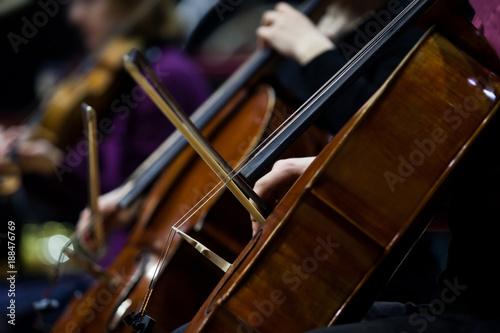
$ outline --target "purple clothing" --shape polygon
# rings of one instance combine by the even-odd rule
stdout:
[[[168,136],[174,129],[168,120],[139,87],[135,85],[128,76],[122,90],[110,104],[108,111],[100,116],[98,123],[99,143],[99,152],[101,192],[106,193],[118,187]],[[32,206],[40,207],[43,212],[36,218],[42,222],[48,220],[57,220],[75,223],[80,212],[88,203],[87,140],[82,140],[78,144],[65,149],[66,156],[54,173],[54,177],[47,177],[26,175],[24,183],[28,194],[27,202]],[[158,60],[151,63],[153,69],[160,78],[163,84],[186,113],[191,113],[209,96],[209,86],[199,67],[177,47],[169,46],[162,49],[157,48],[149,49],[156,52],[145,52],[155,55]]]
[[[174,127],[139,86],[134,85],[130,90],[121,94],[110,105],[111,112],[101,118],[100,122],[107,117],[112,119],[112,125],[104,127],[107,132],[99,146],[101,181],[101,189],[103,193],[109,192],[119,186],[173,131]],[[162,50],[161,56],[157,62],[151,62],[151,66],[169,92],[185,112],[190,114],[202,103],[209,94],[208,85],[195,63],[186,57],[181,50],[175,47],[169,47]],[[99,264],[105,267],[109,266],[120,252],[129,236],[127,230],[120,230],[108,236],[108,252],[101,260]],[[80,165],[76,166],[72,175],[81,185],[85,194],[88,176],[86,159]]]
[[[473,23],[480,32],[482,32],[499,55],[500,55],[500,1],[496,0],[470,0],[470,3],[475,10],[476,14],[473,20]]]
[[[130,90],[123,93],[110,104],[111,113],[104,117],[112,118],[112,124],[108,133],[99,145],[101,176],[101,188],[103,193],[109,192],[119,186],[174,130],[173,126],[140,87],[135,86]],[[168,47],[162,50],[162,54],[159,60],[151,64],[152,68],[162,81],[164,85],[184,111],[190,115],[205,99],[209,93],[208,86],[197,66],[176,47]],[[75,168],[74,175],[86,184],[87,180],[87,163],[82,163]]]

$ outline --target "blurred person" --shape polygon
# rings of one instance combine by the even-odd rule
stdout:
[[[81,141],[63,150],[44,139],[23,142],[16,148],[19,160],[29,166],[31,161],[40,159],[54,166],[50,174],[39,174],[35,169],[23,174],[23,186],[20,192],[15,194],[11,201],[1,206],[2,221],[15,220],[19,234],[24,223],[39,223],[47,221],[57,221],[75,223],[80,212],[88,203],[88,181],[87,156],[78,153],[78,145],[86,140],[82,135]],[[99,117],[98,122],[102,119],[108,119],[107,131],[102,131],[102,137],[98,146],[99,154],[101,190],[106,193],[122,183],[139,164],[155,150],[174,129],[167,119],[135,84],[128,76],[115,97]],[[210,94],[208,84],[197,65],[183,53],[178,44],[182,35],[182,29],[176,14],[173,0],[159,0],[150,11],[126,32],[126,36],[141,38],[145,45],[144,52],[156,73],[181,107],[189,114]],[[80,31],[84,46],[89,54],[95,52],[116,34],[116,29],[125,26],[143,0],[70,0],[68,11],[68,21]],[[44,298],[47,281],[27,276],[21,269],[17,280],[16,301],[16,330],[32,331],[35,318],[32,302]],[[63,278],[52,291],[51,296],[61,303],[59,310],[64,308],[63,304],[70,299],[75,291],[85,289],[90,280],[84,276]],[[0,162],[10,161],[10,153],[26,128],[23,126],[0,128]],[[100,263],[105,266],[118,254],[127,237],[127,230],[121,230],[111,235],[108,241],[108,253]],[[48,323],[57,317],[57,311],[45,318]],[[2,296],[0,305],[4,306],[9,300]],[[7,295],[6,286],[1,285],[2,295]]]
[[[101,168],[101,188],[103,192],[109,191],[121,184],[126,178],[173,130],[173,126],[136,85],[130,79],[122,84],[119,92],[102,114],[101,119],[110,119],[109,132],[104,134],[99,146]],[[39,222],[50,219],[74,222],[79,212],[87,204],[87,168],[86,157],[77,151],[78,143],[63,150],[43,139],[21,142],[17,149],[18,157],[23,165],[30,165],[33,160],[44,160],[55,169],[48,175],[40,175],[34,170],[28,170],[23,181],[28,202],[35,211],[29,219]],[[154,69],[180,106],[189,114],[208,96],[209,90],[208,85],[198,66],[183,53],[178,45],[182,33],[181,24],[175,15],[174,0],[160,0],[126,35],[141,38],[145,44],[144,52],[151,62]],[[118,27],[123,26],[142,2],[138,0],[72,0],[69,5],[68,20],[80,31],[86,50],[90,53],[95,52],[111,38]],[[26,129],[22,126],[0,129],[0,160],[8,159],[8,152]]]

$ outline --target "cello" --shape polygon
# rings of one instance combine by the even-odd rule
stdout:
[[[319,155],[278,204],[257,234],[239,255],[188,326],[186,332],[273,332],[280,331],[301,332],[320,327],[359,320],[426,227],[456,170],[467,157],[483,134],[497,125],[500,105],[500,63],[496,54],[470,24],[457,18],[458,9],[453,1],[440,1],[427,11],[421,23],[430,28],[385,84],[359,111]],[[293,116],[290,121],[254,152],[231,175],[242,174],[248,179],[258,176],[311,122],[312,115],[337,96],[360,68],[401,30],[430,6],[432,1],[421,0],[412,2],[407,9],[335,76]],[[462,105],[471,96],[476,97],[474,107],[469,110],[467,121],[456,127],[445,115],[451,106]],[[177,223],[182,226],[187,220]]]
[[[139,218],[132,231],[128,245],[108,271],[118,278],[118,287],[110,280],[100,281],[85,293],[81,299],[74,299],[54,328],[54,332],[59,332],[79,330],[84,331],[126,331],[121,319],[127,313],[139,307],[161,254],[170,226],[189,209],[216,183],[216,177],[200,159],[195,159],[194,151],[185,148],[187,144],[178,133],[172,136],[138,170],[121,189],[123,195],[119,204],[126,206],[154,182],[159,172],[163,173],[145,199]],[[265,82],[277,59],[268,49],[258,52],[203,105],[199,108],[193,117],[196,124],[231,165],[236,165],[258,143],[260,134],[266,134],[284,120],[283,103],[274,98],[274,93]],[[187,320],[192,316],[221,277],[222,273],[204,258],[199,258],[197,253],[185,242],[178,239],[172,245],[174,255],[169,256],[160,273],[161,277],[158,281],[148,309],[149,314],[158,321],[157,325],[165,330],[173,329]],[[245,225],[234,223],[230,229],[220,227],[228,222],[228,210],[243,217],[247,215],[229,194],[223,194],[206,210],[191,219],[191,223],[183,231],[199,239],[204,239],[207,245],[228,260],[234,259],[250,238],[250,229]],[[309,147],[295,148],[294,156],[299,151],[304,156],[312,154],[322,145],[310,146],[312,140],[307,139]],[[186,260],[200,262],[188,271],[180,264]],[[175,299],[176,307],[164,302],[170,299]],[[174,290],[170,289],[169,284],[183,284]],[[314,1],[315,6],[319,4],[324,6],[325,2]]]

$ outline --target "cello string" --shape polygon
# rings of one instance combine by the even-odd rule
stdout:
[[[149,295],[153,292],[157,282],[157,278],[162,271],[165,264],[173,242],[174,238],[177,233],[176,229],[180,229],[185,223],[203,207],[204,203],[214,198],[224,187],[222,180],[208,193],[204,197],[203,199],[199,201],[180,219],[170,228],[169,234],[162,250],[162,252],[159,258],[160,258],[156,266],[147,291],[144,296],[139,310],[138,311],[141,315],[145,315],[145,313],[148,302]]]

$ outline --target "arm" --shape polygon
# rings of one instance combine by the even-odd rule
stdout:
[[[335,8],[338,15],[327,17],[332,22],[321,29],[316,27],[308,18],[289,5],[280,3],[275,10],[266,12],[263,16],[262,25],[256,32],[261,45],[271,47],[281,54],[298,62],[301,66],[302,75],[297,78],[292,75],[292,78],[301,82],[284,83],[298,95],[305,99],[320,88],[348,61],[350,55],[344,54],[342,43],[351,43],[347,40],[336,46],[330,39],[340,35],[345,24],[338,24],[338,22],[348,22],[355,17],[347,8]],[[321,127],[335,134],[343,125],[352,116],[389,76],[423,33],[417,28],[411,28],[389,51],[390,57],[383,58],[375,64],[333,105],[330,110],[324,113],[317,123]]]

